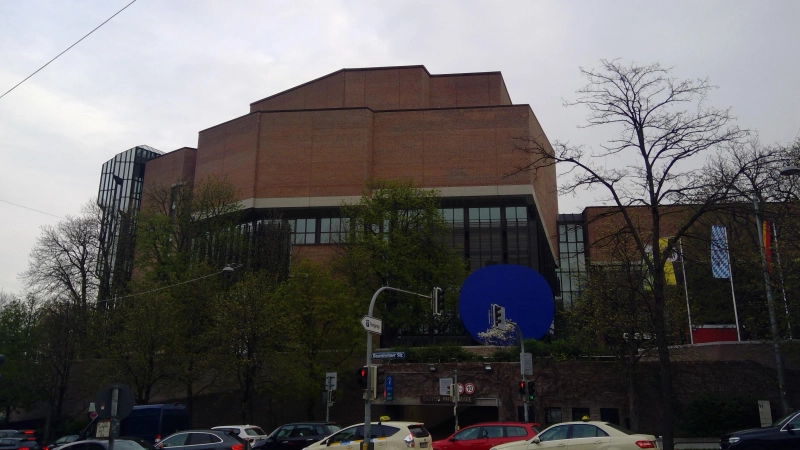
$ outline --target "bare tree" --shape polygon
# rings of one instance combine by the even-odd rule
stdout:
[[[602,60],[600,69],[581,69],[589,84],[577,91],[578,99],[565,105],[586,107],[589,111],[585,127],[617,127],[620,135],[595,148],[587,149],[557,142],[550,148],[543,137],[537,136],[522,140],[519,148],[531,154],[530,164],[517,170],[535,170],[555,164],[566,165],[572,177],[562,183],[561,191],[571,193],[584,188],[598,188],[608,195],[607,200],[622,219],[621,226],[632,238],[632,246],[653,277],[651,290],[652,312],[661,373],[662,416],[664,448],[671,450],[673,446],[672,376],[666,328],[664,261],[674,252],[677,242],[701,216],[712,210],[729,195],[738,176],[723,185],[713,185],[700,175],[703,156],[741,140],[747,133],[734,125],[730,110],[708,107],[705,102],[706,95],[714,87],[706,80],[678,80],[658,64],[646,65],[625,65],[617,60]],[[659,244],[663,230],[668,224],[671,229],[668,244],[662,248]],[[636,219],[630,208],[643,206],[648,213]],[[666,209],[661,207],[670,204],[677,206]]]

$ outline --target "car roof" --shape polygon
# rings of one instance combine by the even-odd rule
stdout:
[[[337,425],[339,424],[335,422],[313,421],[310,421],[306,422],[301,422],[287,423],[280,426],[293,425]]]
[[[212,427],[212,429],[231,428],[249,428],[247,427],[254,428],[260,428],[259,426],[255,425],[224,425],[222,426],[218,426]]]
[[[520,425],[524,426],[527,425],[532,426],[536,426],[540,424],[533,422],[529,422],[503,421],[496,421],[494,422],[482,422],[470,425],[467,427],[481,426],[502,425]]]

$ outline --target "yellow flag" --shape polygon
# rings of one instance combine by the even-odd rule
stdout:
[[[668,285],[676,285],[677,283],[675,272],[673,263],[674,257],[664,258],[664,269],[665,283]],[[662,252],[667,246],[668,244],[668,238],[659,238],[659,247]]]

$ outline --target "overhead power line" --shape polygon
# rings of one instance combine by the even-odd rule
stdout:
[[[4,93],[0,95],[0,99],[12,91],[58,58],[83,40],[94,32],[112,19],[117,15],[137,1],[138,0],[133,0],[128,4],[88,33],[76,42],[60,53],[45,64],[41,67]]]
[[[64,217],[59,216],[42,211],[28,207],[14,203],[4,200],[0,199],[0,202],[2,202],[22,208],[30,210],[36,212],[54,217],[61,219],[64,219]]]

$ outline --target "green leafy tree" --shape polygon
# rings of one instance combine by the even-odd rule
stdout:
[[[293,335],[293,352],[300,367],[299,374],[308,393],[307,404],[308,419],[313,421],[315,407],[319,398],[319,392],[324,390],[325,373],[339,369],[349,370],[352,357],[365,346],[363,329],[359,324],[359,318],[364,312],[354,300],[353,290],[343,279],[334,277],[328,267],[307,261],[303,261],[292,267],[291,277],[280,286],[278,293],[282,298],[283,304],[292,305],[290,310]]]
[[[411,182],[389,181],[376,181],[368,184],[360,201],[356,204],[343,206],[341,215],[349,221],[346,238],[336,263],[337,270],[346,276],[351,285],[355,287],[358,298],[365,299],[362,305],[364,311],[374,291],[383,286],[390,286],[415,292],[428,294],[435,285],[444,288],[450,302],[447,313],[438,319],[432,314],[429,300],[401,294],[388,293],[381,299],[386,301],[378,307],[384,310],[383,318],[385,329],[382,338],[383,345],[393,345],[399,333],[414,335],[430,335],[452,333],[461,326],[454,307],[454,294],[466,274],[465,263],[459,251],[448,246],[445,239],[450,234],[440,210],[440,200],[437,191],[415,188]]]
[[[269,386],[273,389],[278,389],[281,381],[286,375],[279,370],[274,370],[282,358],[282,353],[290,349],[291,323],[291,314],[287,311],[294,307],[289,299],[277,294],[279,279],[277,275],[266,272],[244,273],[240,280],[219,296],[212,308],[212,315],[215,322],[213,338],[216,343],[217,362],[229,378],[238,388],[240,404],[240,413],[243,423],[251,423],[253,419],[253,401],[255,394]]]
[[[30,296],[24,299],[20,299],[12,295],[4,293],[0,295],[0,354],[5,355],[5,362],[0,368],[2,379],[0,383],[0,407],[4,413],[5,423],[8,424],[11,413],[15,411],[27,409],[33,407],[43,399],[39,387],[41,381],[36,362],[36,353],[31,350],[38,347],[37,327],[39,318],[39,311],[34,297]]]

